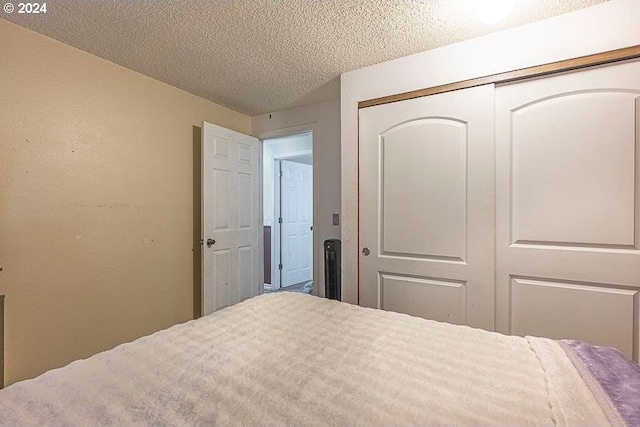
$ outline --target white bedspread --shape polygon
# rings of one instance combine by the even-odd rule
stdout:
[[[558,344],[548,339],[511,337],[462,326],[455,326],[373,309],[368,309],[310,296],[285,292],[260,296],[200,319],[182,324],[20,383],[0,391],[0,425],[245,425],[334,426],[537,425],[609,425],[608,420],[581,378]]]

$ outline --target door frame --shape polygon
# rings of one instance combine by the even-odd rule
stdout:
[[[318,266],[322,264],[318,262],[319,258],[322,254],[318,247],[317,242],[316,225],[318,218],[318,186],[319,182],[318,178],[319,164],[317,156],[313,155],[317,152],[316,145],[316,136],[318,129],[317,122],[306,124],[262,132],[253,136],[260,140],[260,162],[261,186],[263,181],[262,176],[263,172],[264,150],[264,140],[270,139],[281,138],[306,133],[311,133],[312,138],[313,172],[313,213],[312,222],[315,228],[312,230],[313,252],[313,288],[312,295],[319,296],[318,290],[320,285],[319,280],[319,273]],[[260,220],[264,226],[264,220],[263,209],[260,212]],[[261,188],[260,206],[263,208],[264,203]],[[274,243],[274,238],[272,237],[272,257],[275,252]],[[272,269],[272,283],[275,279],[275,274]],[[272,236],[275,235],[275,227],[272,227]],[[263,250],[264,242],[260,252],[263,254]],[[261,286],[261,294],[265,287]],[[279,286],[280,280],[278,275],[278,284]]]

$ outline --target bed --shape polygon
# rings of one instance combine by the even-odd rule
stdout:
[[[41,375],[36,378],[11,385],[0,392],[0,425],[200,425],[251,426],[268,425],[309,426],[564,425],[640,425],[640,369],[614,350],[572,341],[560,342],[542,338],[506,336],[469,327],[452,325],[295,293],[284,292],[262,295],[196,320],[181,324]]]

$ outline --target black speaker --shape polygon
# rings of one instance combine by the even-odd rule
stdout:
[[[324,241],[325,292],[325,296],[330,299],[341,300],[341,241],[338,239],[329,239]]]

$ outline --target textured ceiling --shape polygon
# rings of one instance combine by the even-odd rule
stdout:
[[[481,25],[476,16],[474,0],[190,0],[49,0],[47,14],[35,15],[1,14],[3,18],[235,110],[251,116],[339,96],[338,74],[415,53],[599,3],[606,0],[518,0],[510,17],[498,26]]]

